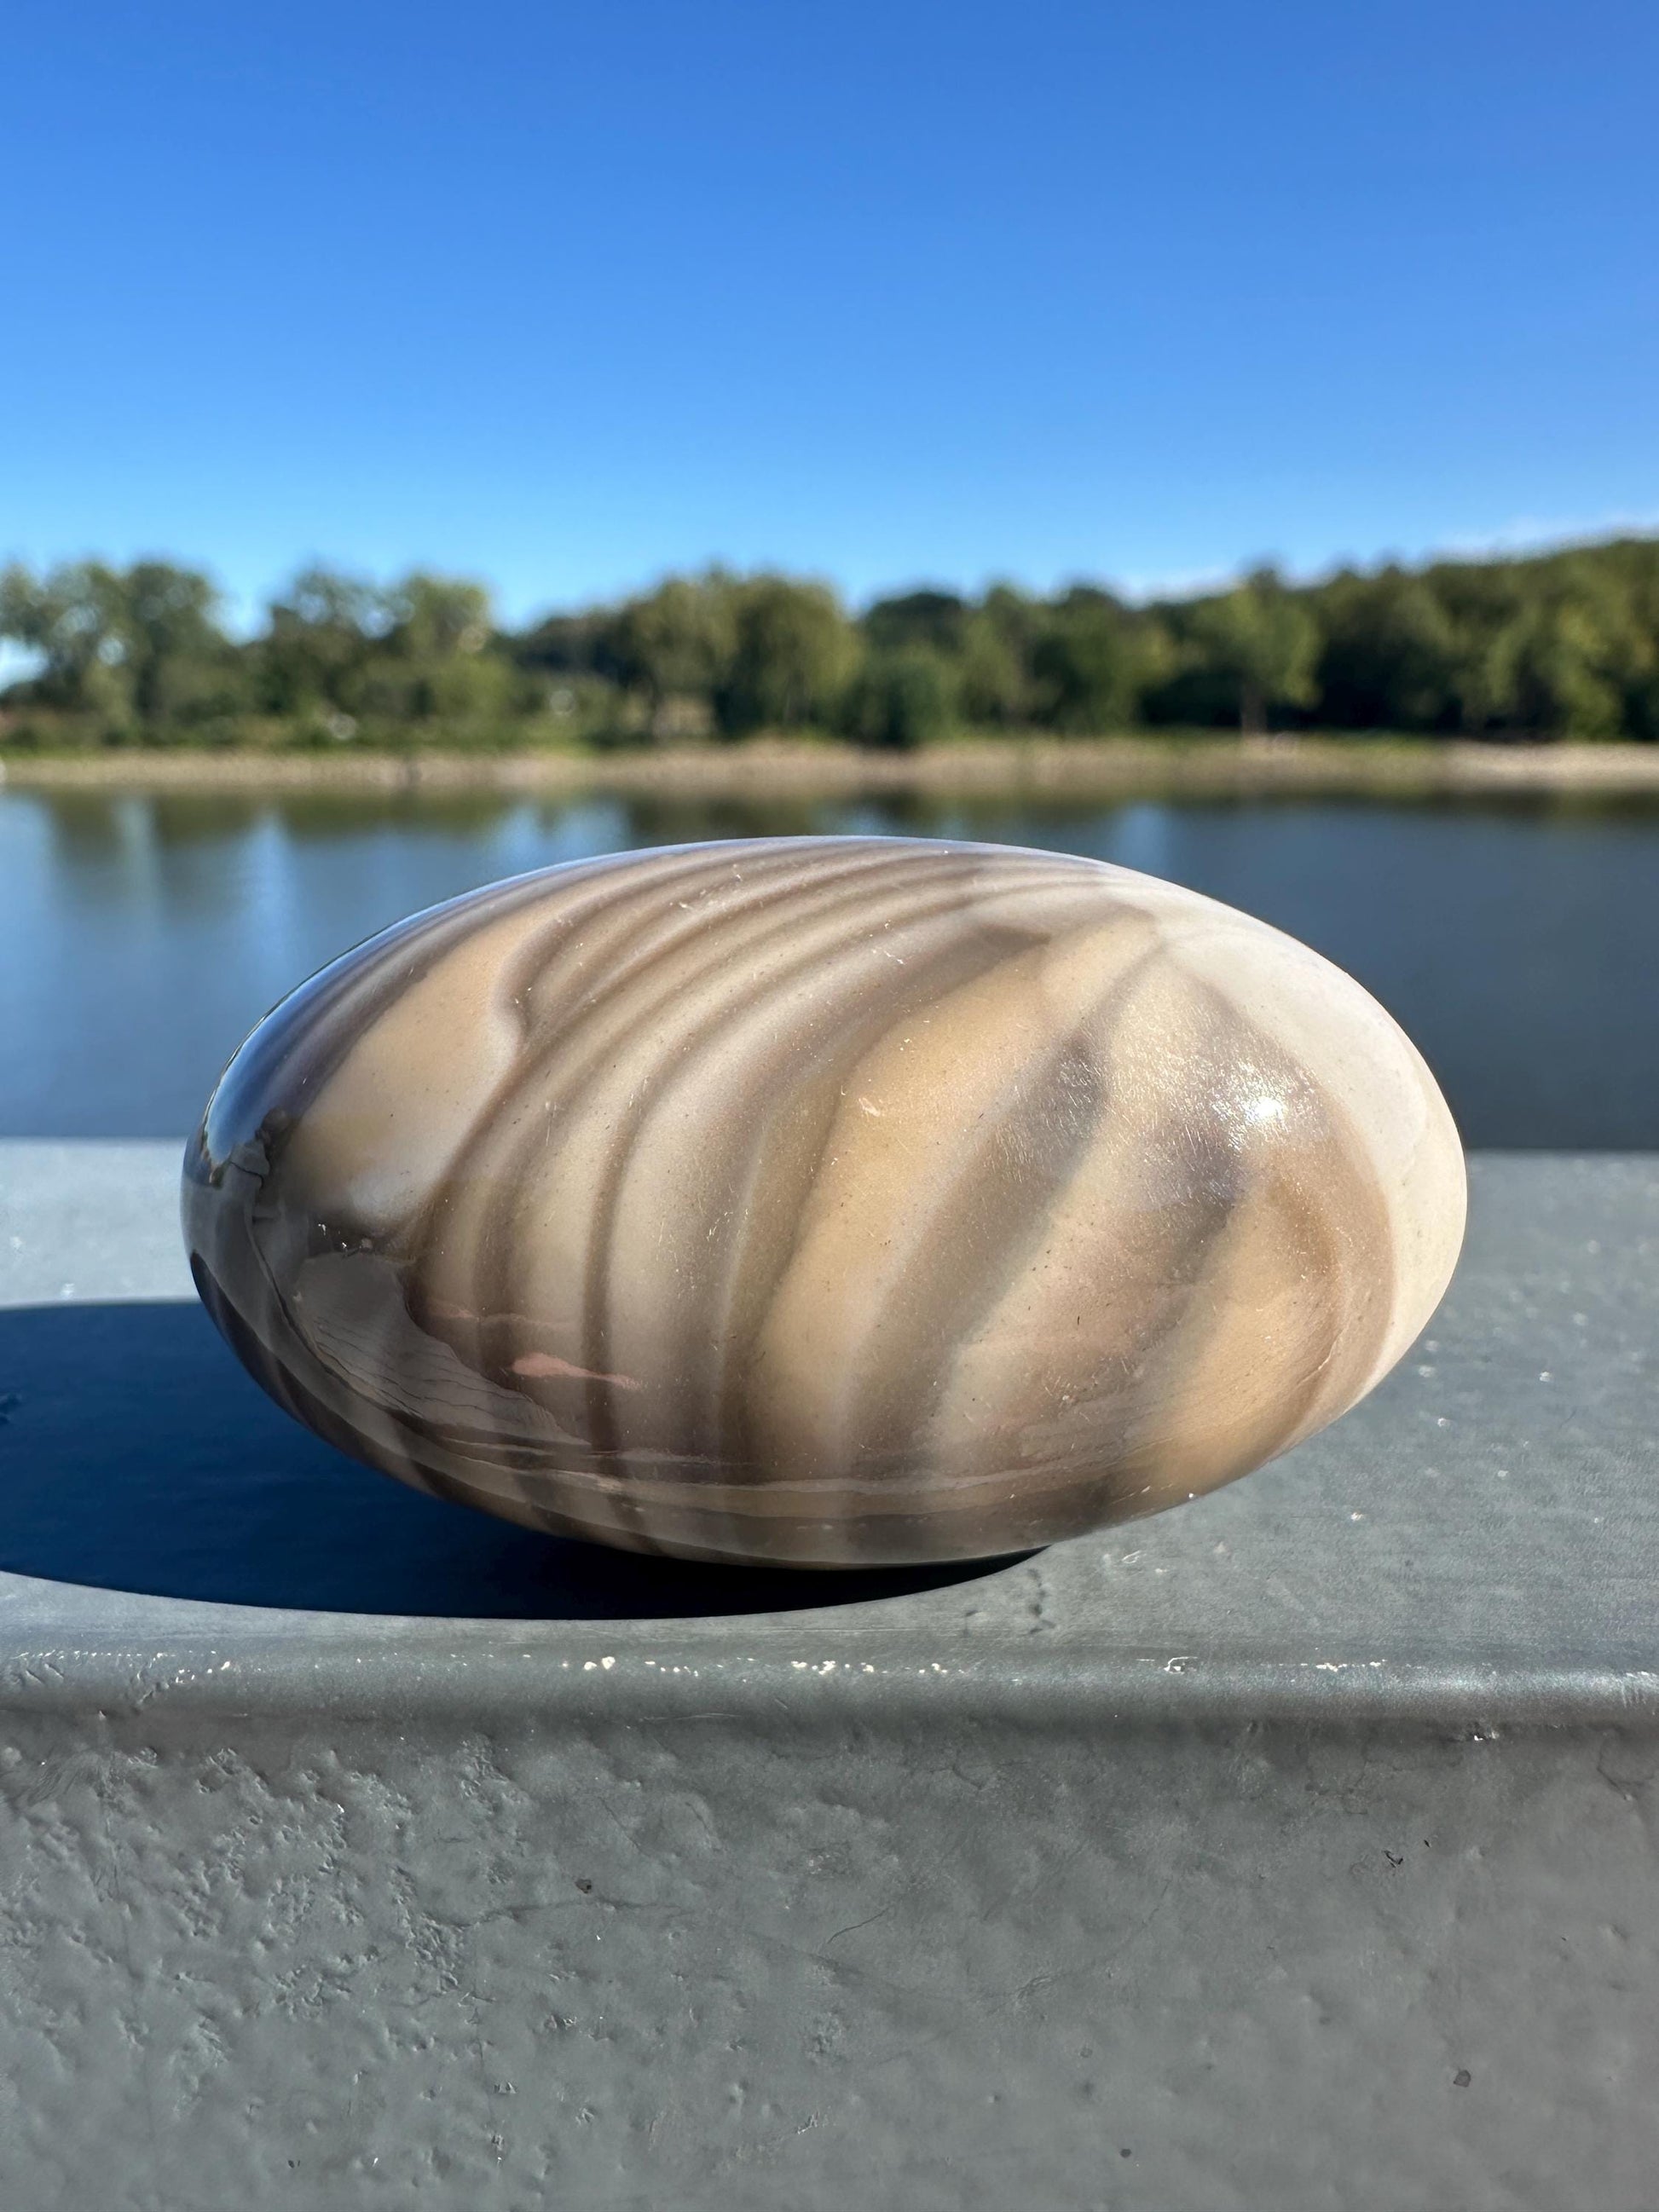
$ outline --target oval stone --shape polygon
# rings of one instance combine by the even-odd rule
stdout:
[[[1451,1275],[1465,1221],[1464,1164],[1449,1112],[1413,1045],[1358,983],[1296,940],[1207,898],[1114,866],[1033,851],[930,841],[821,838],[700,845],[562,866],[477,891],[395,927],[323,969],[257,1028],[225,1073],[186,1156],[184,1220],[198,1288],[230,1344],[278,1402],[342,1449],[419,1487],[538,1528],[695,1558],[833,1566],[996,1556],[1161,1509],[1241,1475],[1337,1418],[1379,1381],[1426,1322]]]

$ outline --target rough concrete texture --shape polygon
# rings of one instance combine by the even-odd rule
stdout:
[[[462,1620],[262,1612],[8,1577],[0,1598],[0,2206],[106,2212],[466,2204],[483,2212],[799,2212],[852,2203],[878,2212],[1292,2212],[1652,2207],[1659,2165],[1659,1624],[1653,1361],[1659,1316],[1659,1162],[1478,1161],[1471,1249],[1447,1305],[1404,1369],[1360,1412],[1270,1470],[1171,1516],[907,1595],[726,1619]],[[0,1304],[177,1296],[169,1241],[173,1157],[160,1148],[0,1147]],[[0,1457],[29,1448],[27,1377],[0,1376],[21,1402]]]

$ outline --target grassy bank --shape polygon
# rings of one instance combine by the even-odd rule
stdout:
[[[266,788],[337,789],[652,790],[714,795],[827,794],[873,791],[1227,793],[1267,791],[1418,795],[1517,791],[1659,792],[1659,748],[1633,744],[1507,745],[1439,740],[1293,737],[1254,740],[1204,736],[1056,740],[1042,737],[949,742],[903,752],[872,751],[838,743],[776,739],[600,752],[546,749],[532,752],[178,750],[15,751],[0,754],[0,782],[12,788],[193,790]]]

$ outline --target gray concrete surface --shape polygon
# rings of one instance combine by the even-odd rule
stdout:
[[[1659,1159],[1479,1159],[1468,1252],[1447,1304],[1412,1357],[1364,1408],[1269,1470],[1176,1513],[906,1595],[724,1618],[483,1620],[268,1611],[0,1577],[0,2206],[205,2212],[252,2207],[662,2208],[662,2212],[1397,2212],[1659,2206],[1659,1532],[1655,1363],[1659,1338]],[[0,1145],[0,1308],[187,1296],[173,1240],[173,1148]],[[27,1449],[27,1377],[0,1373],[20,1407],[0,1455]]]

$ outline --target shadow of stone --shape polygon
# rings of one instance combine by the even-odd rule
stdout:
[[[286,1418],[239,1368],[202,1310],[188,1304],[69,1304],[0,1311],[0,1569],[46,1578],[186,1600],[307,1610],[482,1618],[607,1620],[734,1616],[865,1602],[976,1579],[1002,1563],[826,1573],[721,1567],[633,1555],[537,1534],[423,1495],[347,1459]]]

